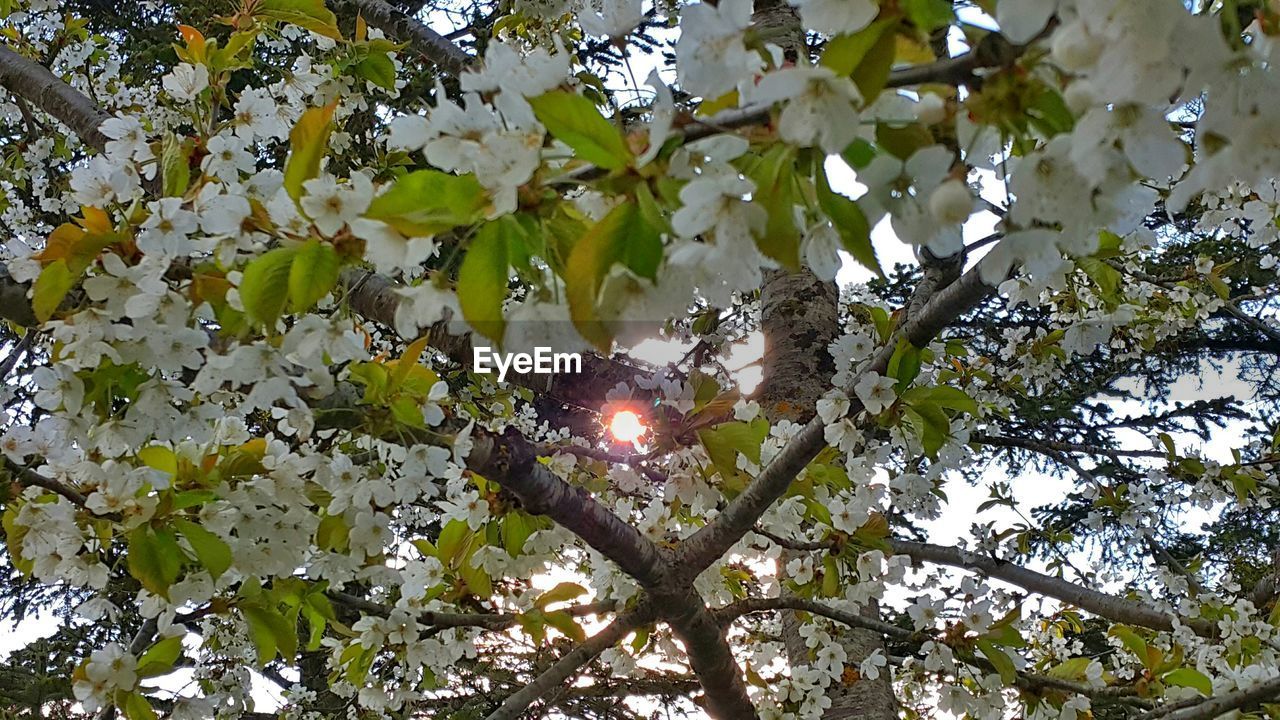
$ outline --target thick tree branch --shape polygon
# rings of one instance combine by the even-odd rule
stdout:
[[[1111,595],[1064,580],[1037,572],[1001,559],[975,553],[958,548],[904,540],[894,539],[888,541],[894,553],[908,556],[914,560],[972,570],[1030,591],[1068,603],[1110,620],[1160,630],[1172,630],[1176,616],[1149,607],[1129,599]],[[1213,624],[1202,619],[1187,618],[1180,621],[1198,634],[1205,636],[1214,636],[1216,629]]]
[[[604,507],[586,490],[569,485],[536,460],[536,449],[515,431],[508,431],[503,437],[484,433],[477,436],[467,464],[470,469],[512,491],[530,514],[544,514],[571,531],[589,545],[614,562],[644,587],[653,588],[668,582],[668,565],[660,549],[632,526]]]
[[[356,9],[369,25],[385,32],[388,37],[408,44],[410,48],[426,58],[443,71],[456,77],[473,62],[473,58],[452,42],[418,20],[409,16],[384,0],[346,0],[345,4]]]
[[[691,667],[703,687],[707,711],[712,717],[724,720],[746,720],[759,717],[749,698],[742,672],[733,656],[722,626],[691,587],[654,595],[654,602],[663,609],[662,617],[672,628],[685,647]]]
[[[89,99],[52,74],[48,69],[14,51],[4,44],[0,44],[0,85],[68,126],[85,144],[100,150],[105,147],[107,139],[98,128],[109,116],[104,113]]]

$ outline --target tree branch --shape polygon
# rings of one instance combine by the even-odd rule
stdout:
[[[1280,698],[1280,676],[1271,679],[1248,688],[1241,689],[1208,699],[1203,702],[1171,711],[1169,708],[1159,709],[1141,716],[1138,720],[1151,720],[1155,718],[1166,718],[1166,720],[1208,720],[1232,711],[1263,701]]]
[[[1001,559],[978,554],[958,548],[891,538],[889,543],[894,553],[908,556],[917,562],[922,561],[976,571],[1033,592],[1065,602],[1111,620],[1158,630],[1172,630],[1176,616],[1150,608],[1132,600],[1107,594],[1025,568]],[[1215,626],[1207,620],[1187,618],[1180,621],[1200,635],[1212,637],[1216,632]]]
[[[873,631],[901,641],[911,642],[920,640],[919,634],[877,619],[842,610],[829,605],[812,600],[795,596],[784,596],[773,598],[753,598],[737,601],[712,612],[721,624],[727,624],[744,615],[781,610],[792,610],[801,611],[824,617],[849,626]]]
[[[653,621],[653,613],[650,608],[645,607],[620,616],[602,630],[573,648],[531,682],[507,698],[498,709],[488,715],[486,720],[516,720],[535,702],[576,675],[582,667],[588,664],[604,651],[618,643],[632,630]]]
[[[784,493],[794,478],[825,446],[823,421],[815,416],[735,499],[728,504],[722,513],[683,542],[677,554],[677,572],[688,579],[694,577],[725,553],[753,527],[761,515]],[[947,324],[983,300],[991,290],[981,279],[978,264],[964,274],[960,279],[938,292],[890,338],[859,376],[872,372],[884,372],[900,339],[905,339],[917,347],[924,347]],[[855,393],[850,393],[850,414],[863,409]]]
[[[407,15],[384,0],[348,0],[347,4],[355,6],[368,24],[382,30],[391,38],[407,43],[415,51],[425,57],[442,70],[456,77],[473,62],[474,58],[446,38],[416,19]]]
[[[655,588],[668,580],[668,565],[660,549],[632,526],[604,507],[587,490],[569,485],[536,460],[536,451],[530,443],[512,429],[502,436],[482,433],[474,439],[474,448],[467,461],[470,469],[512,491],[520,500],[526,511],[547,516],[571,531],[589,545],[614,562],[646,588]]]
[[[14,94],[23,98],[69,127],[86,144],[99,150],[104,149],[107,139],[98,128],[109,116],[104,113],[89,99],[52,74],[48,69],[14,51],[4,44],[0,44],[0,84]]]

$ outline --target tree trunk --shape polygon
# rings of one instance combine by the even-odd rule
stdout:
[[[767,274],[761,297],[762,329],[765,339],[762,383],[757,394],[762,410],[771,423],[786,420],[804,423],[814,415],[816,403],[835,371],[828,345],[838,334],[838,291],[834,284],[823,282],[806,270],[799,273],[774,271]],[[829,689],[831,705],[824,715],[825,719],[895,720],[898,706],[886,671],[876,681],[857,677],[851,683],[838,682]],[[847,665],[856,671],[861,661],[878,650],[884,651],[883,637],[874,632],[861,629],[840,628],[836,636],[847,654]],[[799,620],[795,612],[785,612],[783,616],[783,635],[790,661],[794,664],[809,662],[808,654],[799,634]],[[878,606],[873,602],[862,609],[864,615],[879,618]],[[783,566],[795,556],[784,550],[781,561]]]

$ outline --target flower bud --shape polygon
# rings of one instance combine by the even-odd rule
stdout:
[[[918,121],[926,125],[933,125],[943,121],[946,117],[946,106],[944,98],[932,93],[922,94],[916,107],[916,116]]]
[[[1103,49],[1101,40],[1089,33],[1082,22],[1078,21],[1060,28],[1053,36],[1051,47],[1052,58],[1063,70],[1076,71],[1092,66],[1097,60]]]
[[[934,191],[929,200],[929,210],[938,222],[947,225],[960,224],[967,220],[971,214],[974,204],[974,200],[967,185],[961,180],[952,179],[943,183]]]

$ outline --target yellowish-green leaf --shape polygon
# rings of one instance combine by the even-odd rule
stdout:
[[[298,248],[291,264],[288,278],[289,300],[290,309],[294,312],[301,312],[311,308],[317,302],[332,290],[338,281],[340,261],[333,245],[312,239]]]
[[[1193,688],[1205,696],[1211,696],[1213,692],[1213,685],[1211,679],[1201,672],[1193,668],[1184,667],[1173,670],[1164,676],[1163,680],[1166,684],[1181,687]]]
[[[541,595],[534,601],[534,606],[544,610],[548,605],[559,602],[566,602],[587,594],[587,590],[579,584],[568,582],[562,582]]]
[[[600,316],[598,305],[601,285],[610,268],[617,262],[622,262],[633,268],[647,269],[655,251],[661,255],[661,239],[657,232],[644,220],[635,203],[624,202],[613,209],[608,215],[593,226],[579,239],[570,252],[564,276],[571,317],[581,335],[603,352],[608,352],[612,344],[612,332],[606,322]]]
[[[876,273],[880,277],[884,276],[871,240],[871,229],[865,214],[857,202],[832,190],[829,185],[824,168],[819,167],[815,177],[817,198],[820,207],[830,220],[840,236],[842,246],[860,264]]]
[[[600,114],[593,102],[586,98],[573,92],[556,90],[528,100],[536,116],[552,135],[573,149],[578,157],[599,167],[612,170],[624,167],[632,161],[633,157],[619,129]]]
[[[177,458],[173,451],[165,446],[153,445],[142,449],[137,453],[137,457],[147,466],[173,476],[177,474],[178,467]]]
[[[154,594],[167,599],[169,588],[177,579],[180,573],[183,556],[172,532],[164,529],[154,530],[149,526],[144,525],[132,531],[128,537],[128,545],[127,566],[130,574],[146,589]]]
[[[65,260],[58,260],[45,267],[34,282],[32,294],[32,307],[37,320],[42,323],[50,319],[74,285],[77,279],[70,270]]]
[[[434,235],[464,225],[469,225],[482,219],[489,202],[488,194],[473,175],[453,175],[434,170],[420,170],[402,176],[385,192],[374,199],[366,213],[367,217],[387,222],[403,234],[413,236]]]
[[[1085,679],[1088,668],[1091,662],[1091,658],[1087,657],[1078,657],[1066,660],[1049,669],[1047,675],[1051,677],[1075,681],[1081,681]]]
[[[119,691],[117,695],[117,704],[127,720],[156,720],[157,716],[147,698],[139,693],[131,691]]]
[[[333,129],[332,119],[337,103],[335,102],[323,107],[311,108],[305,111],[290,133],[290,151],[285,165],[283,185],[291,198],[298,202],[303,193],[303,183],[317,176]]]
[[[892,37],[891,29],[900,21],[896,18],[879,20],[855,33],[836,36],[828,42],[820,60],[820,64],[829,68],[837,74],[843,76],[850,76],[887,32]]]
[[[276,248],[251,261],[244,269],[239,289],[241,301],[250,320],[271,328],[284,310],[289,296],[291,268],[297,252],[297,248]]]
[[[335,15],[325,5],[324,0],[261,0],[255,12],[258,17],[293,24],[334,40],[341,40],[342,36],[338,28]]]
[[[172,670],[175,663],[182,653],[182,637],[178,635],[165,638],[152,645],[139,658],[137,662],[137,672],[140,677],[152,677],[165,674]]]
[[[171,133],[166,135],[163,143],[161,157],[162,193],[166,196],[182,196],[189,185],[190,177],[189,159],[193,144]]]
[[[1109,630],[1108,635],[1120,639],[1122,645],[1136,656],[1139,660],[1145,664],[1148,660],[1147,645],[1144,639],[1137,634],[1133,629],[1123,625],[1115,625]]]
[[[544,618],[546,624],[555,628],[575,642],[581,642],[585,640],[586,636],[585,632],[572,616],[562,610],[545,613]]]
[[[997,671],[1006,685],[1012,685],[1016,682],[1017,676],[1016,668],[1012,660],[1005,652],[994,645],[990,640],[980,639],[976,643],[977,648],[982,653]]]
[[[176,528],[190,544],[198,560],[206,569],[215,580],[230,568],[233,559],[231,550],[227,543],[214,533],[197,524],[184,519],[176,518],[174,522]]]
[[[483,226],[469,245],[459,271],[457,285],[458,300],[464,317],[475,330],[496,343],[501,344],[504,330],[503,303],[506,297],[509,281],[508,240],[505,235],[506,223],[499,220]]]

